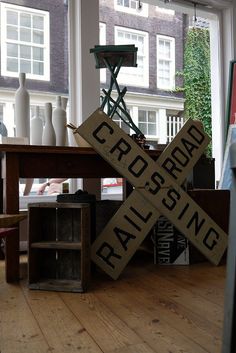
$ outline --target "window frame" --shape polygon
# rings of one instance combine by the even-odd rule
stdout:
[[[10,10],[22,13],[27,13],[33,15],[43,16],[44,20],[44,27],[43,31],[44,35],[44,43],[35,45],[33,42],[25,42],[26,45],[31,48],[34,46],[38,48],[42,48],[44,52],[44,58],[43,63],[44,73],[43,75],[39,75],[31,73],[26,73],[27,78],[35,80],[50,81],[50,19],[49,12],[28,7],[26,7],[8,3],[3,3],[3,1],[0,5],[1,15],[1,76],[14,77],[18,77],[20,71],[18,66],[18,72],[7,71],[7,43],[23,44],[24,46],[24,42],[19,40],[8,40],[6,31],[7,25],[7,10]],[[31,57],[30,62],[32,65],[33,60]],[[19,61],[19,53],[17,58]]]
[[[153,124],[148,121],[148,113],[150,112],[154,112],[155,114],[155,119],[156,133],[155,135],[145,134],[144,132],[145,137],[150,140],[158,140],[158,134],[159,128],[158,130],[159,117],[158,110],[150,107],[138,107],[138,119],[137,124],[141,131],[142,131],[141,127],[140,126],[140,122],[139,113],[140,111],[144,111],[146,116],[147,120],[146,122],[143,121],[147,127],[151,124]]]
[[[121,68],[121,69],[118,76],[118,80],[119,84],[127,85],[127,82],[129,86],[140,87],[148,88],[149,86],[149,33],[145,31],[142,31],[127,27],[119,26],[114,26],[114,40],[115,44],[122,44],[124,43],[119,43],[118,38],[118,31],[122,31],[128,33],[139,35],[144,37],[144,52],[143,59],[144,57],[143,66],[143,74],[142,78],[138,78],[138,76],[135,77],[135,75],[131,76],[130,73],[134,71],[132,70],[137,70],[137,67],[125,67]],[[125,44],[135,44],[136,46],[136,43],[127,41],[126,40]],[[137,57],[139,56],[139,52],[137,52]],[[128,81],[127,81],[127,77],[129,77]],[[137,63],[138,65],[138,61],[137,59]]]
[[[140,105],[140,106],[134,103],[130,103],[128,107],[127,108],[131,117],[132,117],[133,122],[138,126],[139,126],[139,111],[142,110],[146,112],[152,111],[150,112],[155,112],[156,120],[156,135],[150,135],[144,134],[147,140],[156,141],[158,141],[160,137],[159,135],[160,129],[160,125],[159,127],[160,121],[159,109],[150,105],[146,106]],[[122,120],[117,118],[116,117],[115,121],[113,117],[113,120],[117,123],[118,119],[119,120],[119,124],[118,124],[121,128]],[[132,135],[133,133],[134,135],[134,131],[130,128],[128,133]]]
[[[125,12],[125,13],[139,16],[148,17],[148,8],[149,10],[148,4],[142,2],[141,4],[141,8],[139,9],[137,6],[135,9],[131,7],[132,6],[127,7],[123,5],[118,4],[118,0],[114,0],[114,8],[116,11]],[[136,1],[136,2],[138,6],[138,1],[134,0],[128,0],[130,6],[131,2]],[[123,0],[122,0],[120,1],[125,1]]]
[[[169,90],[173,90],[175,87],[175,39],[174,37],[157,34],[156,37],[156,43],[157,47],[156,51],[157,59],[156,58],[157,66],[157,72],[156,76],[157,80],[157,87],[158,89]],[[159,60],[169,61],[170,65],[169,84],[170,85],[164,85],[160,84],[158,75],[159,67]],[[165,58],[160,56],[159,53],[159,49],[160,45],[159,44],[160,40],[163,40],[170,43],[170,59]]]

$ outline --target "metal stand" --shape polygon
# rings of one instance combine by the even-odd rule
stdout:
[[[128,89],[125,87],[121,90],[117,81],[118,75],[122,66],[131,67],[137,67],[136,59],[137,61],[137,48],[133,45],[112,45],[102,46],[98,45],[93,48],[89,51],[94,54],[96,62],[96,68],[107,68],[110,74],[110,84],[108,90],[102,89],[104,96],[100,97],[102,98],[101,109],[106,112],[106,114],[112,118],[116,113],[138,136],[143,135],[139,128],[135,125],[127,109],[124,99],[124,97]],[[111,97],[112,91],[115,89],[117,96],[116,100]]]

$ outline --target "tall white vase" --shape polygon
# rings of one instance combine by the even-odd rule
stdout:
[[[45,103],[45,124],[43,130],[42,141],[42,145],[48,145],[55,146],[56,144],[56,137],[54,129],[52,122],[52,104],[50,103]]]
[[[30,143],[33,145],[42,145],[43,124],[43,122],[39,115],[39,108],[37,105],[35,111],[35,116],[31,118],[30,125]]]
[[[61,105],[64,110],[65,110],[66,114],[66,122],[67,120],[67,108],[68,98],[66,97],[61,97]],[[65,146],[68,146],[69,145],[69,141],[68,130],[66,127],[66,139]]]
[[[67,97],[61,97],[61,104],[62,108],[66,111],[67,107],[68,99]]]
[[[67,133],[66,122],[66,113],[61,104],[61,96],[57,96],[56,99],[56,107],[53,111],[52,116],[52,121],[56,136],[56,146],[65,146],[66,144],[66,137]]]
[[[27,137],[30,141],[30,99],[29,94],[25,86],[25,84],[26,78],[25,73],[19,73],[19,87],[16,92],[15,95],[15,111],[16,133],[16,137]]]

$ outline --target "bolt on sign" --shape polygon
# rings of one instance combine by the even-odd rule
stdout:
[[[133,185],[134,190],[103,230],[92,246],[92,260],[114,279],[117,279],[128,262],[159,217],[163,215],[169,219],[179,231],[185,235],[188,240],[214,264],[218,265],[227,247],[227,235],[191,198],[182,188],[181,184],[203,152],[209,142],[209,138],[204,132],[201,125],[197,122],[190,119],[186,122],[180,131],[159,157],[157,161],[153,161],[144,150],[139,147],[116,123],[98,108],[78,129],[78,133],[91,144],[96,151],[116,170]]]

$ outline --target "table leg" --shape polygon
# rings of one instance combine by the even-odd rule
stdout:
[[[17,214],[19,211],[19,167],[18,158],[16,154],[11,154],[3,157],[2,162],[3,191],[3,209],[4,213],[13,214]],[[5,273],[7,282],[11,282],[18,281],[20,276],[19,253],[19,228],[17,224],[16,230],[8,237],[6,237],[5,249],[6,267],[6,271]]]

